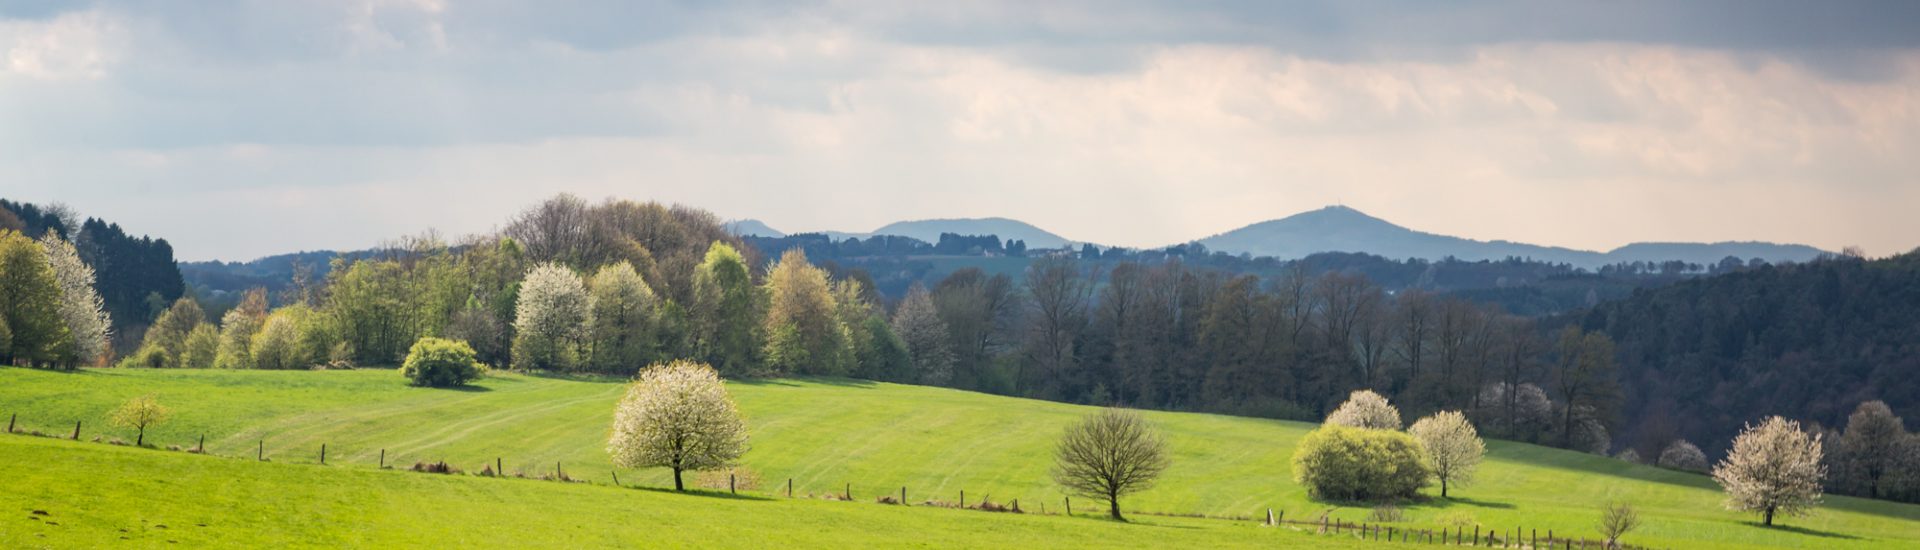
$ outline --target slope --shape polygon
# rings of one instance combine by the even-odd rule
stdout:
[[[251,456],[264,439],[267,456],[280,463],[311,463],[324,442],[334,466],[371,467],[385,448],[389,462],[444,459],[472,469],[501,458],[509,471],[550,472],[556,462],[575,476],[608,481],[603,442],[620,383],[510,375],[490,377],[472,392],[407,388],[392,371],[303,372],[92,370],[70,373],[0,368],[0,414],[19,411],[22,426],[64,433],[79,419],[86,434],[99,433],[107,410],[133,396],[152,392],[176,411],[175,420],[148,435],[153,441],[189,445],[203,432],[214,454]],[[1092,408],[942,389],[836,380],[779,380],[731,384],[754,433],[753,449],[742,461],[775,487],[791,477],[797,494],[851,491],[862,501],[906,487],[910,501],[983,497],[1035,504],[1061,502],[1046,473],[1051,442],[1064,426]],[[1892,544],[1920,544],[1920,507],[1836,497],[1814,517],[1790,519],[1791,529],[1762,529],[1749,516],[1720,510],[1720,495],[1707,477],[1620,463],[1612,459],[1520,444],[1493,442],[1479,481],[1450,501],[1430,500],[1406,505],[1406,524],[1431,526],[1447,517],[1499,529],[1519,527],[1589,535],[1599,507],[1609,499],[1630,500],[1648,519],[1634,543],[1684,547],[1879,547]],[[1333,518],[1364,521],[1369,509],[1312,502],[1291,480],[1287,458],[1308,424],[1188,413],[1149,413],[1166,432],[1176,464],[1157,488],[1125,502],[1130,510],[1255,517],[1271,506],[1297,517],[1330,509]],[[665,472],[621,472],[621,480],[660,486]]]

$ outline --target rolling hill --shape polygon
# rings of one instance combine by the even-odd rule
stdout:
[[[148,434],[153,442],[191,445],[203,433],[213,455],[251,456],[259,445],[277,465],[315,463],[321,443],[328,445],[330,467],[371,475],[383,452],[390,464],[442,459],[471,470],[499,458],[510,472],[549,473],[556,464],[572,475],[601,483],[612,480],[603,447],[613,404],[623,388],[620,382],[506,374],[491,376],[469,391],[410,388],[388,370],[305,372],[106,369],[66,373],[0,367],[0,414],[18,413],[21,427],[63,433],[79,420],[86,434],[131,437],[125,430],[103,430],[106,411],[128,398],[150,392],[175,410],[175,420]],[[852,490],[858,501],[907,489],[909,501],[957,499],[959,490],[1003,502],[1019,498],[1026,508],[1062,501],[1047,473],[1052,440],[1067,424],[1093,408],[925,387],[823,379],[731,382],[753,435],[753,448],[742,461],[772,488],[791,478],[800,495]],[[1639,506],[1647,525],[1630,539],[1637,544],[1694,548],[1810,547],[1863,548],[1920,544],[1920,506],[1834,497],[1813,517],[1790,519],[1782,530],[1757,527],[1750,516],[1720,510],[1720,493],[1706,476],[1633,465],[1603,457],[1493,440],[1478,480],[1451,499],[1407,503],[1402,526],[1431,526],[1443,521],[1466,521],[1495,529],[1520,527],[1590,535],[1599,505],[1612,498]],[[1328,511],[1334,518],[1362,522],[1370,510],[1312,501],[1291,480],[1288,463],[1294,444],[1311,424],[1201,414],[1153,412],[1148,417],[1166,432],[1175,464],[1157,488],[1126,500],[1128,510],[1219,516],[1257,516],[1270,507],[1298,516]],[[40,468],[84,478],[35,452],[17,453],[0,451],[0,477]],[[665,471],[620,471],[622,482],[659,487],[666,482]],[[477,494],[480,503],[513,499],[447,479],[448,491]],[[231,473],[217,472],[169,486],[184,493],[213,482]],[[141,478],[137,465],[122,471],[102,466],[111,476]],[[54,481],[42,481],[28,494],[48,494]],[[567,509],[593,515],[599,503]],[[327,493],[310,497],[332,502],[345,497]],[[0,525],[19,525],[23,518],[8,517]]]
[[[1659,262],[1675,260],[1705,265],[1717,262],[1728,256],[1764,259],[1771,263],[1804,262],[1818,257],[1823,251],[1807,246],[1753,242],[1695,243],[1634,243],[1606,253],[1505,241],[1481,241],[1412,230],[1343,206],[1332,206],[1279,219],[1258,223],[1198,240],[1211,250],[1288,259],[1305,257],[1318,252],[1363,252],[1395,259],[1418,258],[1433,260],[1451,257],[1472,261],[1520,257],[1593,269],[1604,265],[1637,261]]]

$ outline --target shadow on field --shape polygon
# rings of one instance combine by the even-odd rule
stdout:
[[[816,385],[839,387],[862,388],[872,388],[877,387],[878,383],[871,381],[847,378],[825,377],[801,377],[788,379],[729,379],[728,382],[748,386],[769,386],[800,387],[804,385],[795,382],[804,382]]]
[[[1463,505],[1481,508],[1502,509],[1514,509],[1516,506],[1510,503],[1502,502],[1485,501],[1464,497],[1454,496],[1445,498],[1434,498],[1428,504],[1436,505],[1436,507],[1446,507],[1453,503],[1458,503]]]
[[[1786,532],[1817,537],[1853,540],[1860,540],[1862,537],[1842,533],[1825,531],[1790,525],[1784,525],[1766,526],[1757,521],[1742,521],[1743,525],[1769,530]]]
[[[739,494],[720,491],[697,489],[682,491],[676,491],[669,488],[641,486],[621,486],[622,488],[671,495],[678,495],[721,499],[753,501],[771,501],[775,499],[769,497],[747,494]]]

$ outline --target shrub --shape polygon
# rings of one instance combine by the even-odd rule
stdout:
[[[1302,439],[1292,459],[1295,481],[1308,488],[1310,494],[1316,498],[1334,500],[1374,500],[1410,497],[1427,484],[1432,474],[1421,446],[1410,436],[1401,432],[1352,428],[1329,424],[1313,431]]]
[[[1375,522],[1398,522],[1403,520],[1403,514],[1401,509],[1396,505],[1392,503],[1385,503],[1376,506],[1371,510],[1368,516],[1368,521]]]
[[[121,368],[166,368],[173,365],[173,359],[164,348],[156,345],[146,345],[121,360],[117,365]]]
[[[433,463],[417,462],[412,466],[411,470],[415,472],[446,474],[459,474],[461,470],[442,461],[438,461]]]
[[[1389,403],[1387,399],[1370,390],[1352,391],[1348,400],[1342,404],[1326,418],[1325,424],[1351,427],[1390,430],[1399,430],[1402,426],[1401,418],[1398,410]]]
[[[484,368],[476,360],[474,350],[464,342],[431,337],[426,337],[418,340],[411,348],[400,371],[415,386],[438,387],[451,387],[464,385],[482,374]]]
[[[1709,471],[1709,465],[1706,457],[1700,448],[1683,439],[1672,443],[1659,455],[1657,465],[1663,468],[1703,473]]]

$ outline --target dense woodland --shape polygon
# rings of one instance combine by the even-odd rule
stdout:
[[[1751,265],[1734,259],[1714,268],[1625,266],[1610,274],[1554,273],[1530,262],[1429,263],[1388,261],[1363,255],[1324,255],[1256,270],[1222,268],[1223,263],[1268,261],[1219,255],[1091,249],[1035,252],[991,238],[945,238],[933,248],[1028,255],[1017,274],[964,267],[895,294],[882,292],[861,257],[802,245],[765,251],[726,232],[717,217],[697,209],[618,200],[594,203],[564,195],[523,211],[500,232],[449,242],[432,235],[404,239],[371,252],[330,259],[323,270],[300,266],[282,287],[241,292],[216,311],[189,294],[127,324],[151,324],[119,366],[274,369],[395,365],[415,341],[430,336],[466,341],[492,367],[630,376],[649,363],[686,357],[707,362],[729,377],[821,375],[934,385],[1063,401],[1310,420],[1322,417],[1353,389],[1376,389],[1415,417],[1442,410],[1466,411],[1487,435],[1603,453],[1629,450],[1652,458],[1682,439],[1717,453],[1742,423],[1781,413],[1838,428],[1859,403],[1879,398],[1911,417],[1918,385],[1898,375],[1913,372],[1920,308],[1920,259],[1913,254],[1877,261],[1841,258],[1794,266]],[[1648,281],[1702,270],[1718,274],[1637,292],[1574,314],[1545,318],[1516,315],[1468,295],[1429,290],[1449,277],[1486,277],[1506,270],[1536,276]],[[873,251],[922,249],[919,241],[878,238],[835,245]],[[108,255],[98,283],[117,324],[107,273],[124,269]],[[1899,480],[1877,495],[1913,498],[1912,483]],[[89,223],[80,234],[121,235],[117,227]],[[1914,439],[1901,428],[1885,438],[1907,446]],[[30,355],[27,363],[86,364]],[[165,241],[127,240],[163,251]]]

